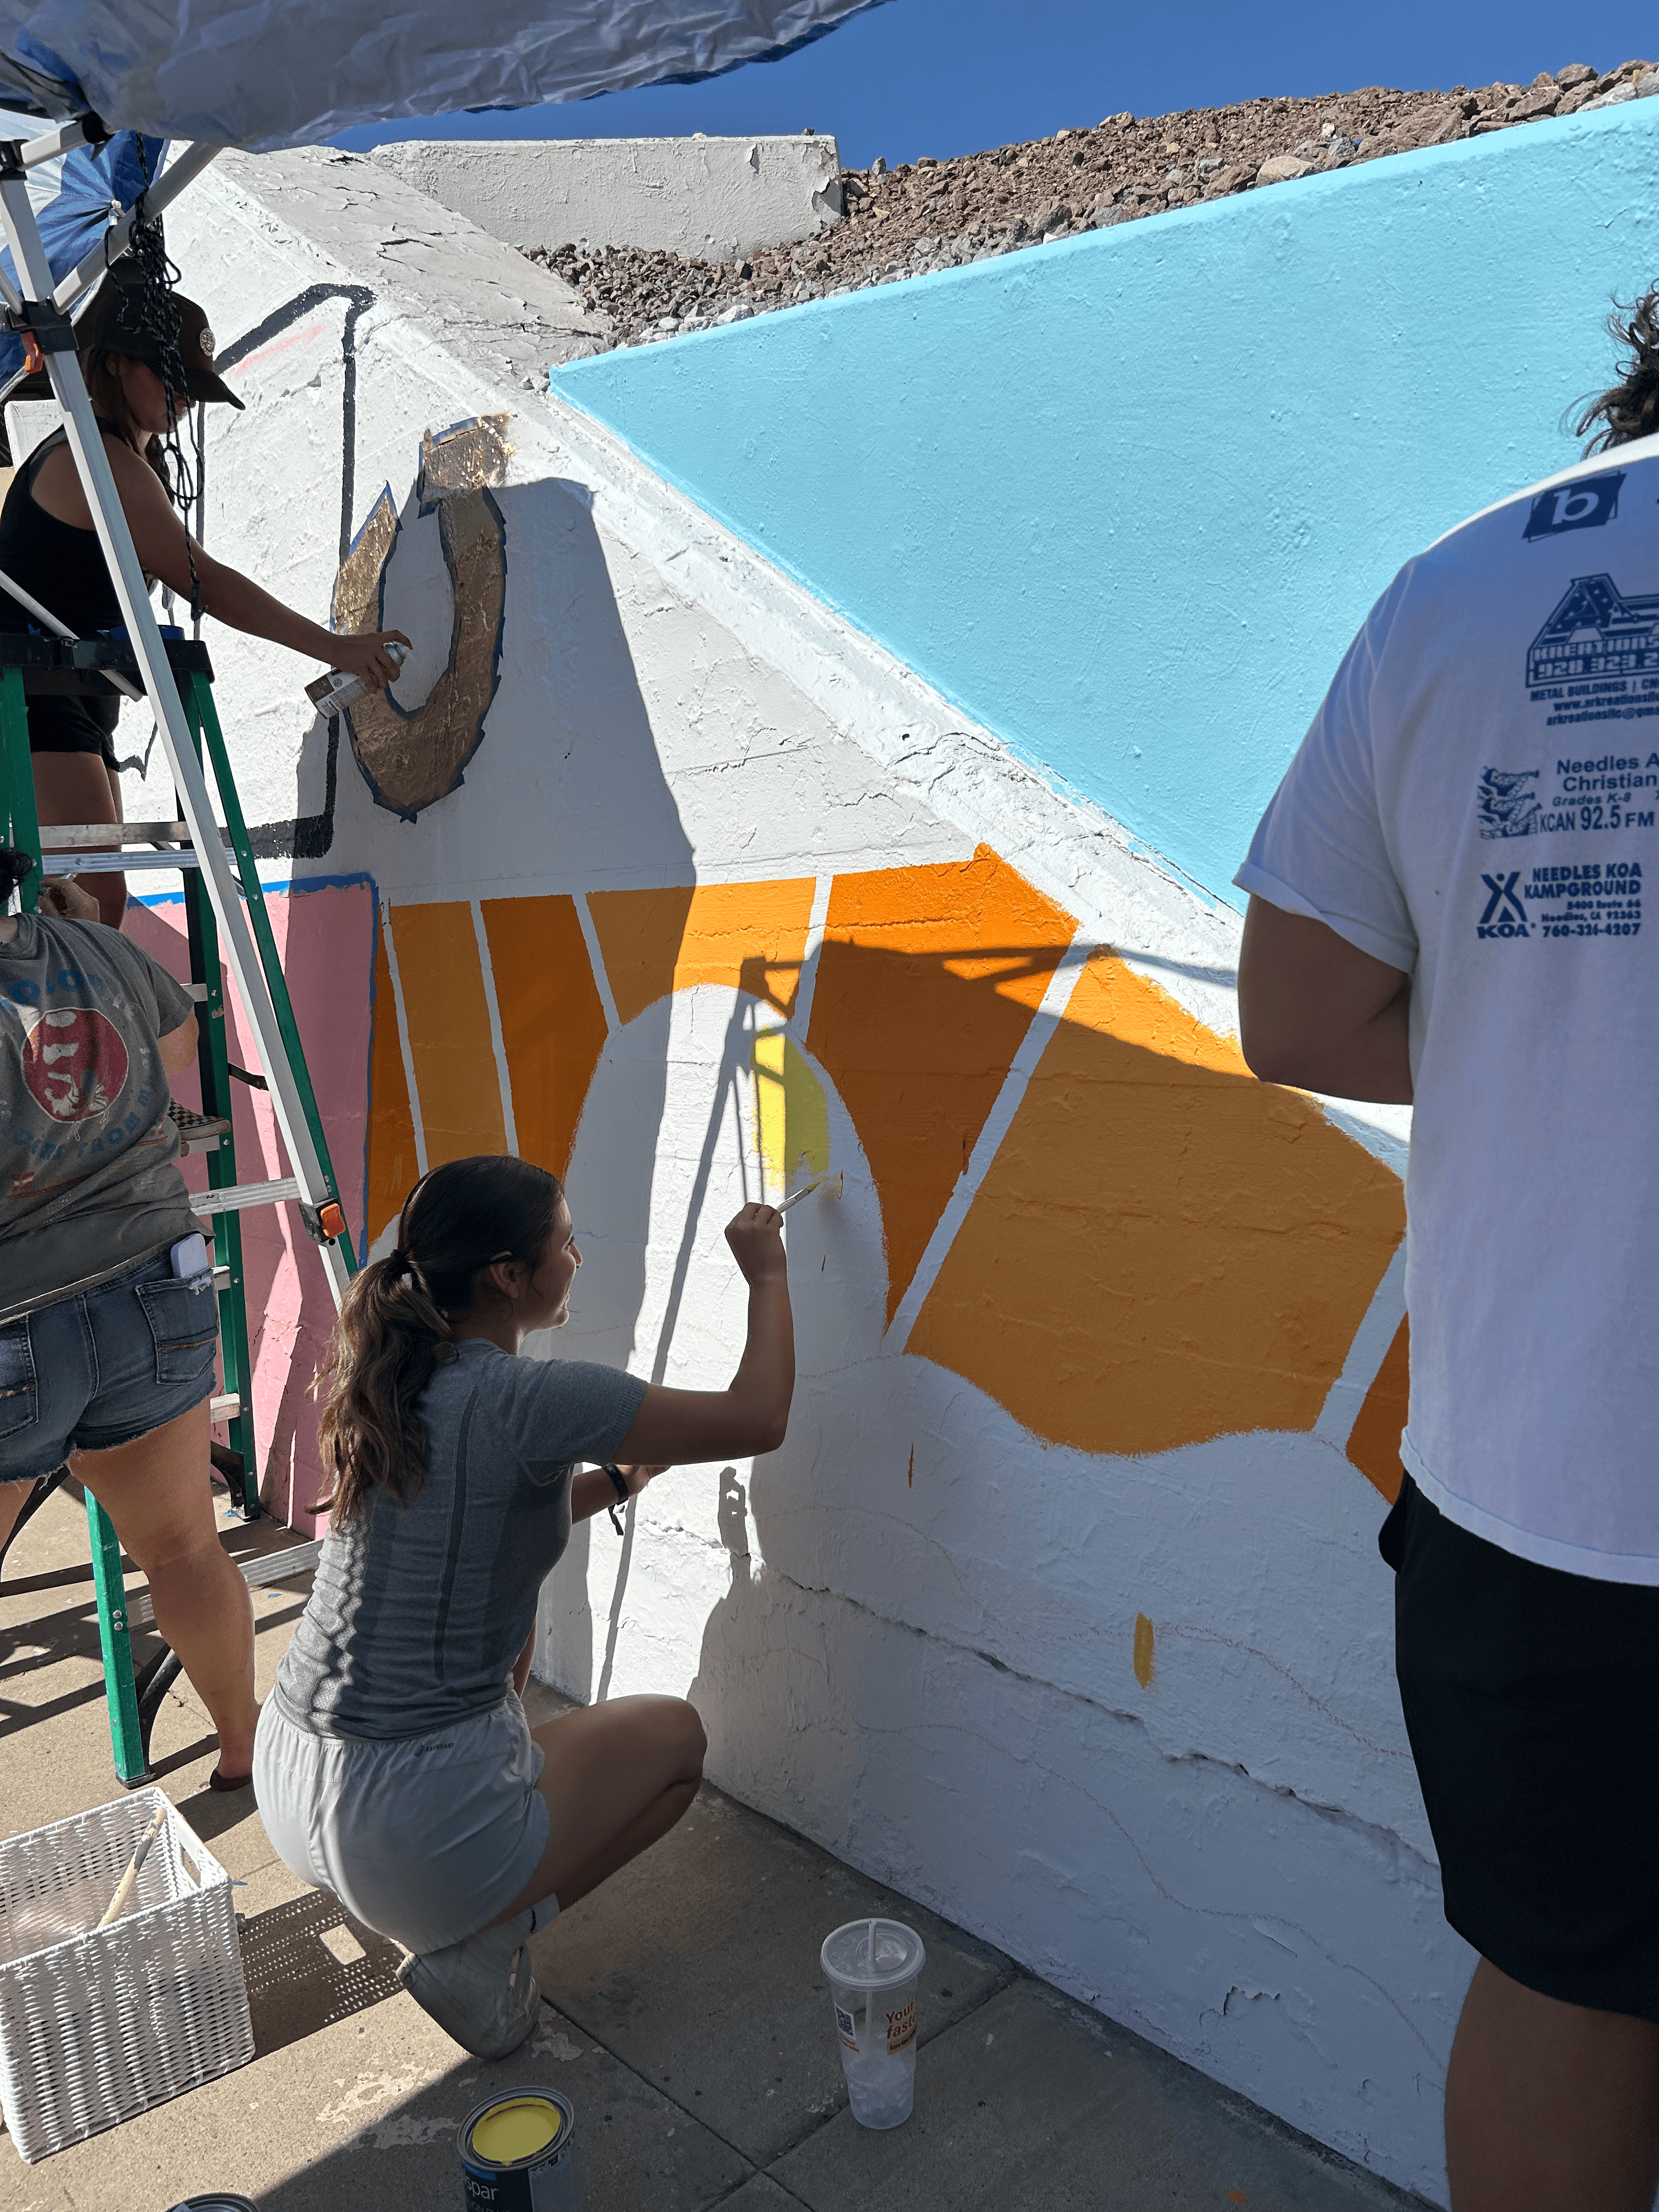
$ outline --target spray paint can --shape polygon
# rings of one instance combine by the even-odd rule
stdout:
[[[568,2100],[556,2091],[526,2087],[498,2094],[467,2114],[459,2131],[459,2153],[466,2212],[580,2212],[574,2158],[574,2111]]]
[[[336,669],[307,684],[305,694],[320,715],[330,718],[362,700],[367,695],[368,687],[357,677]],[[410,649],[391,641],[385,647],[389,656],[401,667]]]

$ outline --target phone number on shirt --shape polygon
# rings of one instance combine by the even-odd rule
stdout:
[[[1540,933],[1546,937],[1591,936],[1601,935],[1627,937],[1639,933],[1641,924],[1638,922],[1595,922],[1547,923],[1541,925]]]

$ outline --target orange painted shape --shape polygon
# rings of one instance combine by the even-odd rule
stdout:
[[[888,1262],[890,1321],[977,1139],[1058,962],[1075,932],[1076,921],[985,847],[969,861],[836,877],[831,891],[807,1040],[852,1117],[878,1188]]]
[[[511,1087],[520,1155],[564,1176],[584,1101],[607,1035],[605,1018],[573,897],[558,896],[485,901],[482,905]]]
[[[718,983],[744,989],[788,1014],[797,989],[814,894],[814,879],[807,878],[765,882],[590,893],[589,908],[619,1018],[624,1024],[659,999],[699,983]]]
[[[367,1175],[368,1190],[367,1238],[369,1243],[399,1214],[404,1199],[418,1178],[418,1164],[392,981],[384,939],[377,928],[374,966]]]
[[[1346,1455],[1391,1504],[1397,1499],[1401,1485],[1401,1438],[1407,1418],[1409,1377],[1409,1322],[1404,1317],[1365,1397],[1348,1440]]]
[[[1142,1689],[1150,1688],[1155,1674],[1155,1634],[1153,1624],[1146,1614],[1138,1613],[1134,1625],[1133,1647],[1133,1668],[1136,1680]]]
[[[391,911],[390,926],[398,962],[428,1168],[459,1157],[506,1152],[507,1146],[499,1082],[477,939],[470,902],[398,905]]]
[[[921,1313],[908,1348],[970,1379],[1038,1436],[1095,1453],[1149,1454],[1240,1431],[1311,1429],[1405,1227],[1399,1178],[1328,1123],[1311,1099],[1253,1079],[1237,1050],[1109,953],[1091,957]]]

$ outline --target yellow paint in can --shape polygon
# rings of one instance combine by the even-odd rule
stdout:
[[[540,2153],[556,2141],[562,2124],[562,2116],[552,2101],[537,2097],[516,2096],[491,2107],[471,2129],[471,2147],[500,2165],[511,2165]]]

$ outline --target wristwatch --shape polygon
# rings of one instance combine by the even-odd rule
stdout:
[[[630,1495],[626,1479],[614,1462],[605,1464],[602,1471],[609,1477],[617,1492],[617,1501],[608,1504],[607,1510],[613,1528],[619,1539],[624,1535],[623,1525],[618,1510],[619,1504],[625,1506]]]

